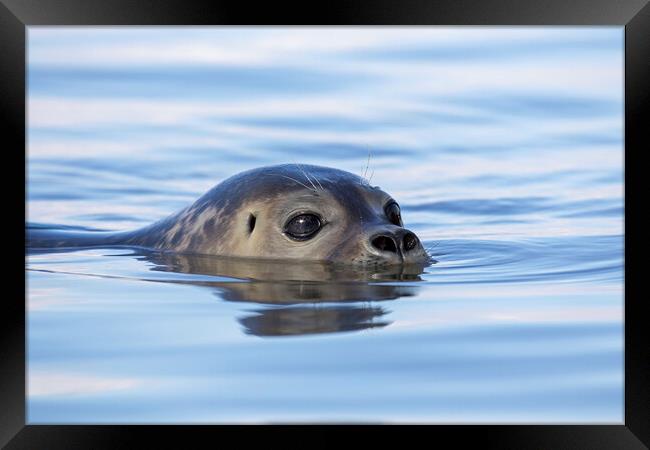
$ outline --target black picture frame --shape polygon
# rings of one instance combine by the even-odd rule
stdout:
[[[198,1],[122,0],[0,0],[0,111],[3,128],[5,180],[13,172],[25,166],[25,63],[26,27],[33,25],[377,25],[611,25],[625,26],[625,196],[627,203],[625,214],[625,419],[621,425],[435,425],[418,427],[425,442],[433,445],[452,439],[456,446],[470,443],[501,448],[604,448],[609,449],[646,448],[650,443],[650,391],[648,387],[650,358],[645,322],[648,316],[638,276],[641,247],[629,244],[640,238],[642,221],[637,206],[631,207],[634,198],[643,198],[645,191],[639,173],[643,165],[633,160],[644,152],[643,138],[648,132],[641,118],[649,116],[650,100],[648,86],[650,78],[650,7],[647,0],[387,0],[284,4],[273,2]],[[248,432],[248,428],[219,426],[103,426],[27,425],[25,413],[25,283],[17,282],[26,274],[17,264],[6,269],[5,276],[16,283],[16,289],[6,291],[2,305],[2,351],[0,361],[0,444],[9,449],[98,448],[135,448],[140,443],[158,442],[188,448],[188,441],[214,446],[226,440],[225,432],[235,430]],[[25,180],[20,177],[5,184],[3,201],[7,208],[1,218],[17,236],[24,229],[24,218],[15,212],[25,209]],[[315,431],[320,444],[341,442],[326,437],[339,426],[322,427],[302,426],[299,431]],[[270,435],[281,431],[284,444],[297,430],[296,426],[256,427]],[[398,433],[403,427],[374,427],[364,438]],[[25,252],[19,240],[8,239],[6,250],[18,260],[18,252]]]

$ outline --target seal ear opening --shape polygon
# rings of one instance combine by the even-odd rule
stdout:
[[[256,217],[251,213],[249,216],[248,223],[249,229],[249,233],[252,233],[255,227],[256,221]]]

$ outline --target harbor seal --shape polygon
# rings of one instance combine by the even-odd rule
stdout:
[[[362,177],[342,170],[313,165],[283,164],[252,169],[230,177],[214,187],[185,209],[159,221],[134,231],[122,232],[99,232],[41,229],[27,226],[27,246],[32,249],[45,248],[114,246],[143,247],[160,251],[277,260],[302,260],[336,262],[355,264],[418,264],[430,262],[430,258],[416,235],[404,227],[399,205],[391,196]]]

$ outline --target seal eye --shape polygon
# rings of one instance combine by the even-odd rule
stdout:
[[[321,227],[321,221],[315,214],[301,214],[291,219],[286,225],[284,231],[287,235],[296,240],[306,240],[311,238]]]
[[[392,202],[385,206],[385,212],[390,222],[398,226],[403,226],[401,216],[400,208],[396,202]]]

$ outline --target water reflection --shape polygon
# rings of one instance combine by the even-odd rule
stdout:
[[[412,284],[401,284],[400,281],[420,282],[425,265],[379,266],[355,268],[348,266],[311,262],[302,263],[237,259],[208,256],[156,253],[144,253],[137,258],[152,264],[151,270],[186,274],[225,277],[223,281],[190,280],[186,283],[198,284],[215,290],[215,295],[222,299],[233,302],[248,302],[265,306],[251,311],[255,314],[238,318],[246,333],[258,336],[286,336],[351,331],[388,326],[391,322],[384,319],[389,311],[370,302],[392,300],[407,296],[416,296],[419,287]]]
[[[380,307],[339,305],[335,306],[323,306],[318,303],[309,307],[295,307],[265,310],[256,310],[254,315],[242,317],[238,319],[243,326],[246,333],[258,336],[286,336],[353,331],[371,328],[384,327],[392,323],[388,321],[377,321],[376,319],[387,314],[386,310]]]

